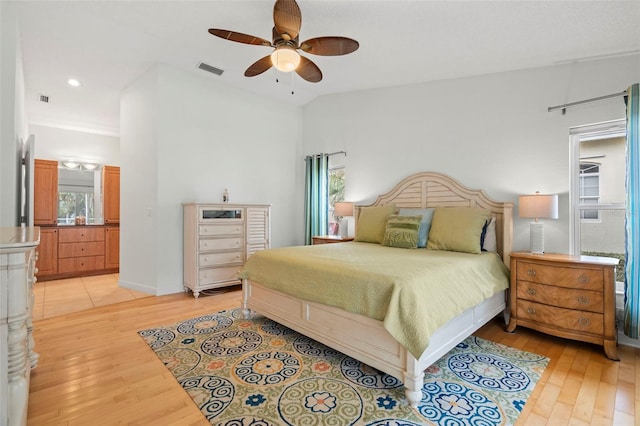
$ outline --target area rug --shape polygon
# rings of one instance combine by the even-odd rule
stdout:
[[[402,382],[260,315],[245,321],[239,309],[202,316],[171,325],[144,330],[139,333],[192,398],[207,419],[214,425],[255,426],[278,425],[420,425],[427,424],[450,425],[509,425],[514,423],[549,361],[546,357],[514,349],[473,336],[467,339],[426,370],[422,401],[415,410],[408,406]]]

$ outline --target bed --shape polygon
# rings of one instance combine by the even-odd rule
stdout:
[[[353,268],[364,258],[371,258],[375,262],[368,268],[373,270],[383,257],[382,251],[401,253],[406,257],[425,258],[438,250],[409,250],[390,247],[380,247],[367,242],[348,242],[335,244],[274,249],[254,254],[249,260],[241,274],[243,285],[243,313],[248,318],[256,312],[403,381],[408,404],[415,407],[421,401],[424,370],[487,322],[505,311],[508,277],[500,283],[500,289],[478,290],[486,293],[471,305],[445,319],[439,318],[440,323],[427,333],[426,345],[411,345],[415,329],[420,333],[429,328],[429,320],[424,319],[427,310],[414,309],[411,300],[414,296],[395,297],[408,291],[390,292],[381,315],[372,315],[365,309],[352,309],[353,302],[328,301],[319,294],[336,293],[339,299],[350,300],[346,293],[355,293],[357,304],[369,304],[370,298],[363,303],[358,297],[358,290],[342,290],[335,284],[341,280],[362,281],[361,289],[379,285],[369,274],[358,272]],[[512,236],[512,216],[513,204],[493,201],[483,191],[469,189],[446,175],[430,172],[424,172],[408,176],[386,194],[380,195],[372,205],[355,207],[356,232],[371,208],[393,208],[396,213],[402,209],[452,208],[447,213],[467,207],[485,210],[495,225],[495,246],[491,253],[465,254],[442,251],[437,255],[445,258],[437,262],[449,264],[449,272],[444,267],[442,273],[454,277],[450,270],[467,271],[458,260],[465,256],[473,260],[486,259],[494,272],[498,266],[505,272],[509,264]],[[288,258],[294,251],[302,258],[318,258],[317,262],[311,268],[321,272],[314,275],[291,265],[279,266],[277,257]],[[284,272],[297,278],[298,284],[309,281],[314,283],[303,289],[276,285]],[[389,315],[391,305],[397,305],[393,310],[394,317],[401,317],[401,325],[380,316]],[[332,272],[337,259],[346,259],[338,269],[345,268],[344,276]],[[269,268],[280,272],[269,277]],[[409,340],[401,334],[409,329]],[[414,275],[423,275],[420,269],[415,269]],[[312,293],[320,288],[331,291]],[[424,341],[420,335],[416,340]],[[386,276],[379,279],[386,282]]]

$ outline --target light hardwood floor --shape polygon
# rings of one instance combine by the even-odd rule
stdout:
[[[34,288],[34,299],[33,320],[39,320],[69,313],[91,309],[97,307],[150,296],[149,294],[123,288],[118,286],[119,273],[58,280],[37,282]]]
[[[32,371],[28,425],[204,425],[208,423],[187,394],[142,339],[136,331],[240,306],[241,296],[239,286],[226,292],[194,299],[190,293],[135,299],[35,321],[34,338],[40,357],[39,366]],[[519,418],[517,425],[634,425],[640,417],[640,350],[620,346],[620,362],[607,360],[601,347],[552,337],[520,327],[512,335],[503,331],[504,324],[497,319],[478,330],[478,336],[514,347],[548,356],[551,360]]]

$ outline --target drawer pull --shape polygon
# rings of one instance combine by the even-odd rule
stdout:
[[[530,307],[527,310],[527,312],[530,314],[535,314],[536,312],[536,310],[534,308]]]
[[[532,296],[536,294],[536,290],[532,288],[528,288],[526,292],[528,293],[526,294],[532,295]]]
[[[583,274],[580,275],[577,280],[578,280],[579,283],[584,284],[589,283],[590,279],[589,276],[583,273]]]
[[[584,305],[589,304],[589,298],[584,296],[580,296],[579,295],[578,300],[579,303]]]
[[[528,269],[527,272],[528,275],[532,276],[536,276],[536,271],[533,269]]]
[[[578,319],[578,321],[579,325],[584,326],[588,326],[590,324],[590,320],[588,318],[582,317]]]

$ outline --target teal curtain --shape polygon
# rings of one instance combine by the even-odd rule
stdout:
[[[626,240],[625,288],[624,333],[631,338],[638,339],[640,334],[640,214],[638,209],[640,205],[640,153],[639,132],[640,110],[639,98],[640,86],[637,82],[627,89],[627,133],[626,166],[626,214],[625,218]]]
[[[328,165],[329,163],[327,154],[320,154],[306,157],[305,199],[305,244],[311,245],[313,236],[326,235],[328,226]]]

